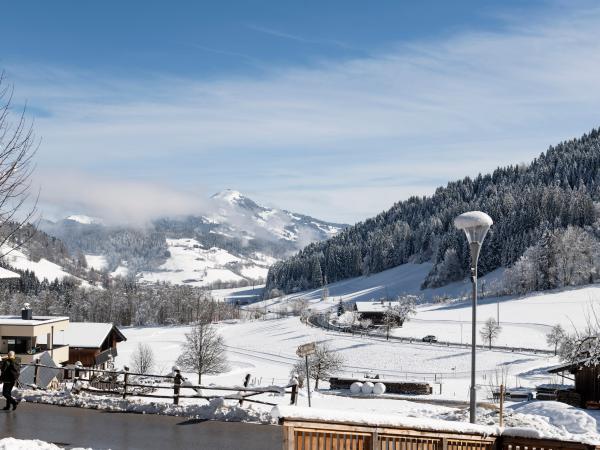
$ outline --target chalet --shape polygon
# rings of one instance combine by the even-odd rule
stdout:
[[[79,361],[83,366],[101,369],[105,368],[110,356],[117,357],[117,344],[126,340],[126,338],[118,328],[111,323],[94,323],[72,322],[61,337],[69,346],[68,364],[74,364]]]
[[[558,400],[580,407],[595,407],[600,406],[600,367],[597,363],[593,364],[589,358],[585,358],[573,363],[569,363],[554,367],[548,370],[549,373],[558,374],[575,382],[574,391],[564,398],[558,397]],[[566,396],[566,393],[561,394]]]
[[[354,303],[354,310],[361,314],[361,318],[371,320],[373,325],[380,325],[384,324],[384,320],[386,312],[390,309],[392,305],[391,301],[380,300],[372,302],[371,301],[359,302]],[[402,326],[402,322],[397,325]]]

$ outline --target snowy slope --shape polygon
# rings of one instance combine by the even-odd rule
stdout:
[[[34,273],[39,282],[45,279],[49,281],[54,281],[55,279],[62,280],[66,278],[73,278],[81,281],[82,286],[88,287],[92,286],[88,282],[74,276],[68,272],[62,267],[48,260],[43,258],[38,261],[32,261],[23,249],[13,249],[6,244],[1,247],[0,252],[6,255],[3,260],[13,268],[25,271],[28,270]]]
[[[225,282],[237,282],[249,278],[255,279],[267,277],[266,276],[271,259],[265,257],[253,259],[243,258],[232,254],[223,249],[213,247],[205,250],[196,239],[166,239],[170,255],[166,262],[154,271],[142,272],[138,278],[143,282],[168,282],[174,284],[186,284],[194,286],[206,286],[218,281]]]

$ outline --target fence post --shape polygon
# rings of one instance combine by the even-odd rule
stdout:
[[[175,372],[174,381],[174,404],[177,405],[179,404],[180,387],[182,380],[181,372],[177,371]]]
[[[33,383],[36,387],[37,386],[39,370],[39,360],[36,360],[35,362],[34,375]]]
[[[291,400],[290,405],[295,405],[297,401],[297,392],[298,386],[299,385],[296,384],[292,385],[291,396]]]
[[[243,384],[244,388],[245,388],[248,386],[251,375],[249,374],[248,373],[245,377]],[[242,397],[239,401],[239,406],[242,406],[243,404],[243,399]]]
[[[129,374],[129,369],[128,367],[124,367],[124,380],[123,395],[123,399],[126,399],[127,391],[128,380]]]
[[[500,402],[499,421],[499,426],[503,428],[503,424],[504,402],[504,394],[505,388],[503,384],[501,384],[500,389]]]

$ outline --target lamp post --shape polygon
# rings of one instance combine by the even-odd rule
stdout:
[[[486,214],[480,211],[473,211],[462,214],[454,219],[454,225],[465,232],[470,249],[471,261],[472,303],[472,327],[471,372],[470,401],[470,423],[476,423],[476,390],[475,386],[476,362],[476,334],[477,290],[477,264],[480,251],[483,241],[490,227],[493,223],[492,219]]]

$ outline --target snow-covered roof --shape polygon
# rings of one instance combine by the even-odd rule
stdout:
[[[390,308],[390,303],[385,301],[383,305],[380,301],[376,302],[355,302],[357,312],[362,313],[383,313]]]
[[[99,348],[114,327],[117,333],[121,340],[127,340],[121,331],[111,323],[99,323],[71,322],[69,326],[65,331],[61,333],[64,344],[71,347],[92,348]],[[39,337],[38,342],[44,343],[45,337]],[[55,337],[56,342],[59,338]]]
[[[19,274],[6,269],[0,267],[0,280],[3,279],[16,279],[21,278]]]
[[[489,426],[435,419],[428,417],[405,417],[389,414],[366,413],[340,410],[321,409],[292,406],[277,405],[271,412],[272,416],[278,419],[299,420],[326,422],[339,422],[347,424],[411,428],[417,430],[421,430],[478,434],[487,436],[500,434],[500,429],[496,426]]]
[[[21,316],[13,315],[2,315],[0,318],[0,325],[41,325],[63,321],[68,321],[70,317],[62,316],[42,316],[34,315],[32,320],[23,320]]]

